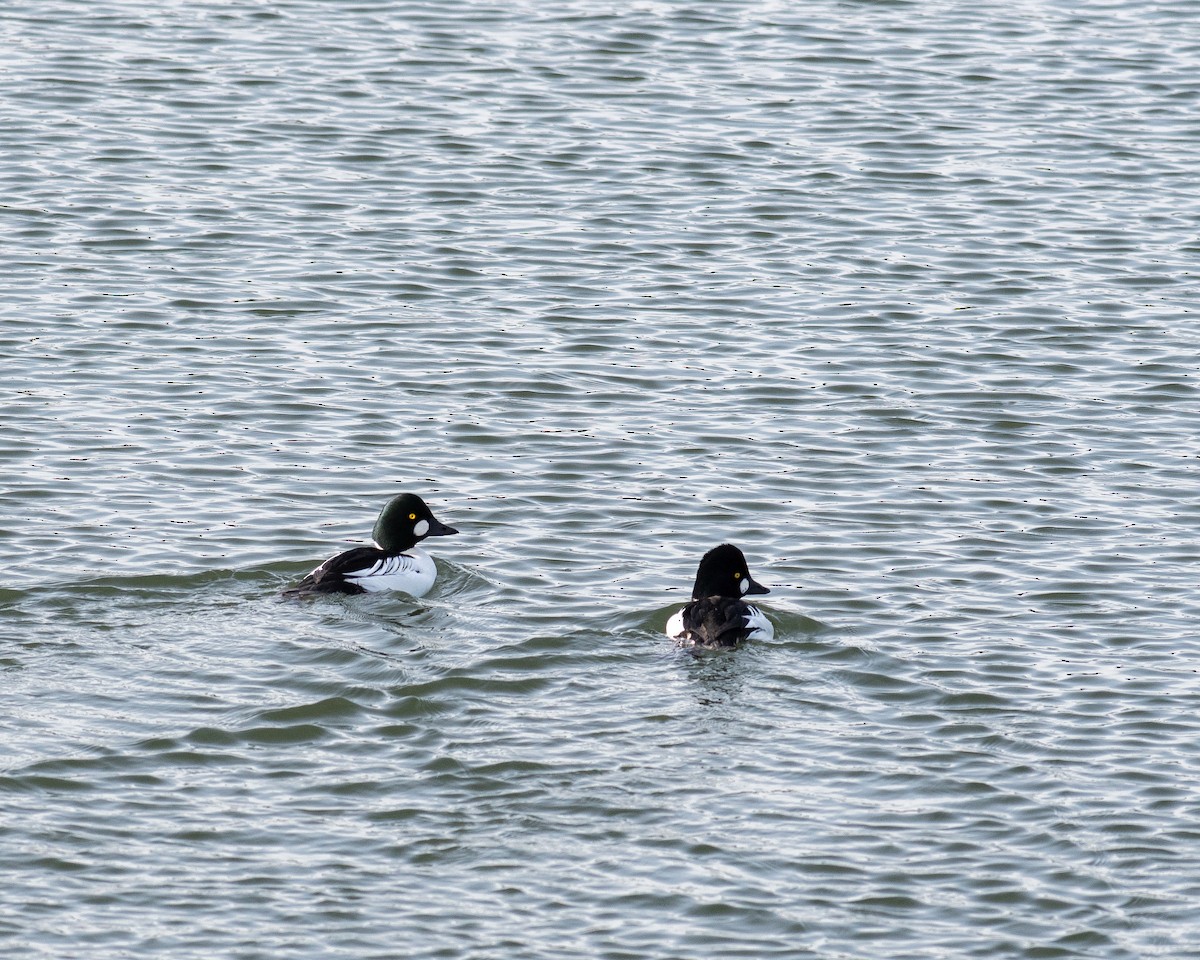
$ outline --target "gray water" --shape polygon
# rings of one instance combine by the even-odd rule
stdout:
[[[18,958],[872,958],[1200,957],[1200,548],[1197,544],[1200,6],[1177,2],[521,2],[14,0],[0,14],[2,236],[0,709],[0,951]],[[462,534],[430,542],[441,572],[432,593],[281,602],[279,592],[331,553],[365,541],[385,499],[409,489]],[[777,630],[773,641],[700,657],[672,647],[661,627],[688,594],[700,554],[726,539],[744,548]]]

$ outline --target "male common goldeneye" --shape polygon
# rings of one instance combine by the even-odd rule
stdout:
[[[714,648],[736,646],[745,639],[768,640],[773,636],[773,626],[760,610],[742,599],[745,595],[760,595],[770,593],[768,589],[752,579],[742,551],[732,544],[722,544],[707,552],[700,562],[692,594],[692,601],[671,617],[666,624],[666,634],[683,644]]]
[[[431,588],[437,576],[433,559],[415,545],[426,537],[456,534],[457,530],[437,520],[423,500],[414,494],[401,494],[391,499],[382,509],[372,532],[375,547],[355,547],[328,559],[305,577],[292,589],[285,591],[285,596],[300,596],[321,593],[357,594],[387,590],[400,590],[418,598]]]

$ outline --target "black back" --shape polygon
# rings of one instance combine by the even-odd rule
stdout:
[[[294,588],[284,591],[284,595],[289,597],[320,593],[358,594],[366,592],[365,588],[358,584],[345,579],[345,574],[366,569],[388,556],[386,552],[374,547],[356,547],[327,560],[303,578]]]
[[[694,601],[682,609],[682,619],[685,633],[682,639],[688,640],[697,645],[709,647],[734,647],[746,639],[753,630],[746,625],[746,617],[749,611],[748,605],[740,599],[721,597],[709,597]]]

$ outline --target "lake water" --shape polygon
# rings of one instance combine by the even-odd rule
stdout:
[[[10,958],[540,958],[1200,958],[1200,465],[1196,264],[1200,259],[1200,6],[1191,3],[875,0],[512,3],[13,0],[1,15],[3,296],[0,300],[2,549],[0,758],[0,950]],[[380,506],[398,491],[416,491],[461,535],[431,542],[441,573],[432,593],[282,602],[278,593],[328,555],[367,540]],[[776,639],[709,656],[676,650],[660,631],[689,593],[699,555],[722,540],[739,544],[763,584]]]

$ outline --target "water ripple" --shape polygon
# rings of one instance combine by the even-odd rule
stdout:
[[[3,645],[7,907],[0,907],[0,941],[22,957],[212,955],[371,957],[586,956],[1180,957],[1193,950],[1197,860],[1194,436],[1196,423],[1194,61],[1189,4],[939,4],[865,3],[533,6],[278,2],[269,10],[212,3],[43,2],[7,16],[3,178],[10,240],[0,344],[5,376]],[[403,489],[420,491],[462,535],[433,543],[440,579],[430,595],[280,601],[280,591],[332,552],[367,541],[381,502]],[[700,553],[726,539],[747,549],[777,640],[714,656],[675,650],[660,631],[689,591]]]

